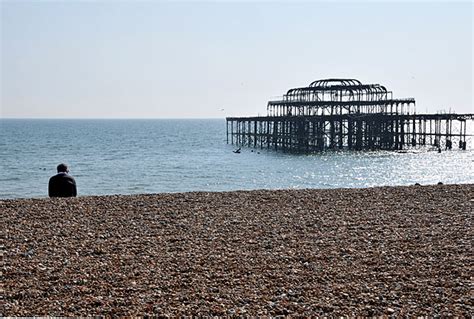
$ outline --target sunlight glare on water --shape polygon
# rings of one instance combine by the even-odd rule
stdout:
[[[225,120],[1,120],[0,143],[2,151],[0,155],[0,198],[47,197],[47,185],[49,177],[54,174],[56,165],[62,162],[68,163],[77,182],[79,195],[127,194],[195,191],[219,191],[261,189],[326,188],[369,187],[378,186],[446,183],[474,183],[472,140],[468,140],[468,150],[462,151],[455,149],[439,153],[429,150],[401,153],[387,151],[369,152],[341,151],[307,155],[286,154],[265,149],[242,148],[241,154],[232,153],[236,146],[226,144]]]

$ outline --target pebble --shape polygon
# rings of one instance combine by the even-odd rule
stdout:
[[[359,189],[246,191],[99,196],[71,198],[0,200],[0,215],[3,238],[2,300],[0,311],[2,316],[202,316],[351,316],[387,316],[470,317],[474,312],[471,296],[471,284],[474,195],[474,185],[427,185]]]

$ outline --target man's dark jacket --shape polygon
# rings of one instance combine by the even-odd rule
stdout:
[[[77,195],[76,183],[73,177],[65,173],[62,172],[50,178],[49,183],[48,192],[50,197],[76,197]]]

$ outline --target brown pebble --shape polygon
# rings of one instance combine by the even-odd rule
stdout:
[[[387,316],[445,316],[470,317],[474,312],[471,295],[474,184],[464,185],[437,185],[359,189],[247,191],[213,193],[209,192],[43,199],[1,200],[0,206],[3,241],[2,300],[0,312],[3,316],[140,316],[150,315],[177,316],[186,315],[209,316]]]

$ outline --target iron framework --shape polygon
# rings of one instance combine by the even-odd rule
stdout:
[[[227,143],[243,146],[249,146],[302,153],[308,153],[332,149],[377,150],[401,150],[407,147],[430,145],[439,148],[451,149],[455,145],[462,149],[466,150],[467,121],[474,119],[474,115],[449,113],[437,114],[416,114],[415,98],[394,99],[393,93],[380,84],[364,84],[355,79],[326,79],[312,82],[308,87],[295,88],[291,89],[279,99],[267,102],[267,116],[249,117],[227,117]]]

